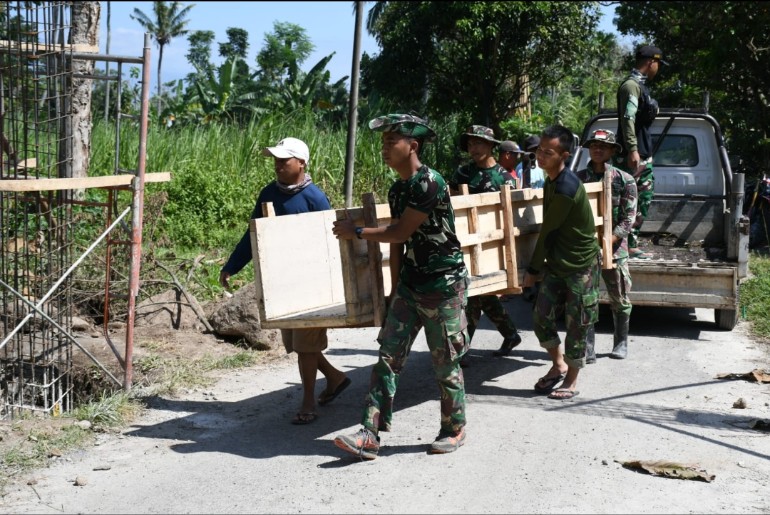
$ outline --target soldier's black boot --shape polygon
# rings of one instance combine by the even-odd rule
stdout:
[[[627,356],[627,345],[630,315],[621,312],[617,313],[613,312],[614,328],[614,347],[609,357],[616,359],[625,359]]]
[[[586,336],[586,363],[591,364],[596,363],[595,344],[595,329],[593,324],[590,326]]]

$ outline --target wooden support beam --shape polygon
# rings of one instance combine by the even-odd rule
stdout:
[[[612,209],[611,174],[606,171],[602,180],[603,188],[599,203],[599,209],[603,218],[602,226],[598,232],[600,239],[600,243],[602,250],[602,269],[610,270],[615,266],[613,260],[612,235]]]
[[[478,210],[477,206],[471,206],[467,208],[468,210],[468,239],[464,239],[463,243],[470,246],[470,256],[469,271],[472,276],[479,275],[480,265],[481,242],[469,243],[469,240],[476,235],[479,227],[478,216]],[[462,196],[469,195],[469,189],[467,184],[459,184],[459,190]]]
[[[95,54],[99,52],[99,45],[81,44],[44,44],[36,42],[22,42],[6,40],[0,40],[0,51],[26,55],[33,58],[38,55],[59,52],[91,53]]]
[[[135,176],[130,174],[114,175],[96,177],[72,178],[28,179],[5,179],[0,177],[0,191],[17,192],[64,190],[126,186],[130,185]],[[144,183],[152,183],[167,182],[171,180],[171,172],[145,173]]]
[[[371,291],[374,321],[374,326],[380,326],[383,324],[387,309],[385,302],[384,288],[382,268],[382,254],[379,242],[367,240],[367,269],[372,282]],[[364,225],[366,227],[378,228],[378,222],[376,198],[374,193],[366,193],[362,196]]]
[[[508,185],[503,185],[500,192],[501,205],[503,221],[504,245],[503,249],[505,262],[505,267],[507,274],[507,280],[508,288],[518,288],[518,276],[516,268],[517,261],[513,220],[513,212],[511,196],[512,188]]]

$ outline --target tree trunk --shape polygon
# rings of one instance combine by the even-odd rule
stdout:
[[[71,99],[72,105],[72,177],[87,177],[90,159],[92,119],[91,114],[91,101],[92,79],[73,78],[72,95]],[[100,1],[94,1],[72,2],[72,23],[70,38],[72,44],[99,45]],[[94,66],[94,60],[73,60],[73,74],[93,74]]]

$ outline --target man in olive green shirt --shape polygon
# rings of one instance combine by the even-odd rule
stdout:
[[[536,153],[538,164],[546,173],[544,188],[543,220],[535,249],[522,284],[525,288],[533,286],[541,273],[543,277],[538,293],[533,316],[534,330],[541,346],[546,349],[553,363],[551,368],[533,387],[539,393],[549,394],[551,399],[570,399],[578,395],[577,380],[580,369],[586,365],[586,335],[598,317],[598,295],[600,264],[600,248],[597,240],[593,213],[583,183],[565,164],[569,156],[573,137],[572,132],[559,124],[543,130]],[[561,342],[557,330],[557,319],[564,314],[566,330],[564,354],[560,349]],[[563,380],[560,388],[555,386]]]

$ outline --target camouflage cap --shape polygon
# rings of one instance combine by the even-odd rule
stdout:
[[[616,137],[614,132],[610,130],[602,129],[597,129],[591,133],[591,136],[581,145],[585,148],[588,148],[592,142],[599,142],[604,143],[615,146],[618,151],[622,150],[622,145],[616,141]]]
[[[370,129],[379,132],[393,132],[417,139],[421,139],[427,142],[433,141],[436,137],[435,131],[429,127],[426,120],[410,114],[388,114],[370,120],[368,125]]]
[[[467,151],[468,138],[473,137],[489,141],[496,145],[500,143],[500,141],[496,140],[494,136],[494,131],[490,128],[479,125],[471,125],[466,131],[465,133],[460,136],[460,147],[462,151]]]

